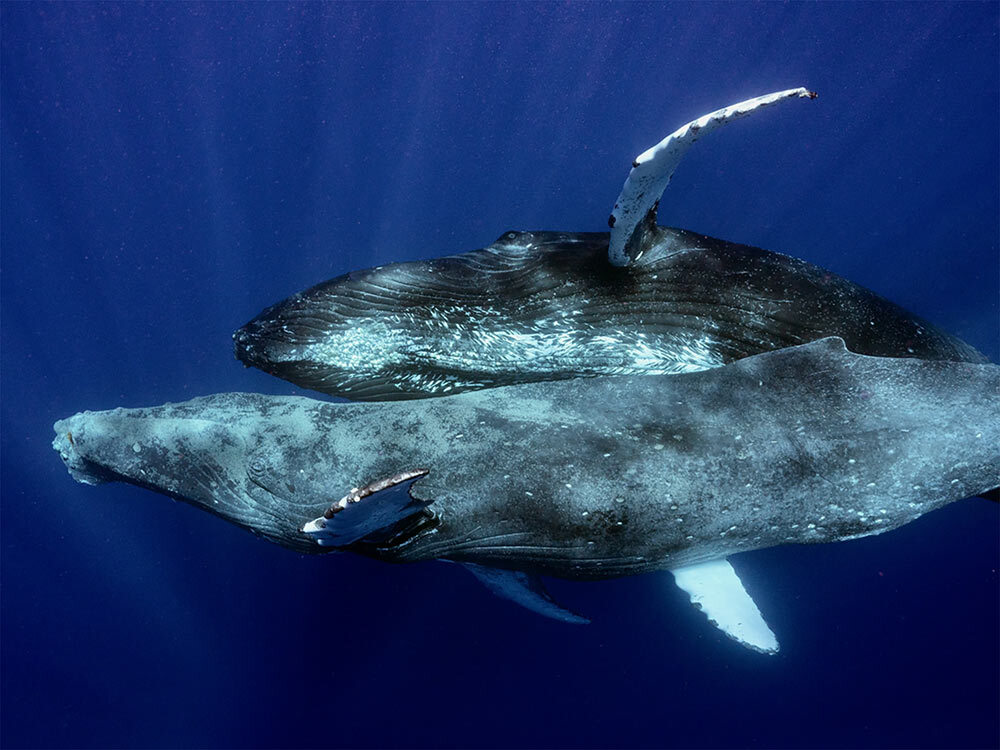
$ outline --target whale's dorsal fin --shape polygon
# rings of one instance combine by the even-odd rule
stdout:
[[[415,481],[428,474],[430,470],[423,468],[404,471],[373,481],[354,489],[335,503],[320,517],[305,524],[301,530],[322,546],[345,546],[361,540],[379,530],[389,528],[398,522],[422,510],[429,504],[411,497],[410,490]]]
[[[611,230],[609,249],[609,261],[615,266],[625,266],[638,259],[643,252],[642,241],[643,228],[651,219],[655,226],[656,206],[682,157],[699,137],[732,121],[768,105],[790,98],[816,98],[816,94],[804,88],[796,88],[773,93],[751,99],[714,111],[686,124],[636,158],[609,219]]]
[[[514,602],[536,613],[569,623],[586,624],[589,620],[559,605],[551,596],[538,576],[523,572],[498,569],[471,563],[463,563],[467,569],[496,595]]]
[[[779,649],[778,641],[729,562],[723,558],[671,570],[677,585],[688,594],[693,605],[703,611],[711,623],[742,645],[765,654],[776,654]]]

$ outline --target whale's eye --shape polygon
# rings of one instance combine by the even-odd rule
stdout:
[[[275,469],[271,456],[264,454],[250,457],[246,465],[246,474],[249,482],[266,491],[273,494],[284,494],[284,488],[286,484],[281,479],[282,472]]]
[[[267,469],[266,463],[261,457],[255,457],[250,462],[248,466],[248,471],[252,477],[259,477],[265,474]]]

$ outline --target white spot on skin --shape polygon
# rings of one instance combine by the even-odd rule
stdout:
[[[140,444],[137,442],[132,444],[132,450],[136,453],[137,453],[141,452],[141,448]]]

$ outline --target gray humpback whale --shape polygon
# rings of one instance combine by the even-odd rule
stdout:
[[[319,285],[268,308],[234,334],[236,356],[240,360],[303,387],[354,400],[391,400],[437,396],[505,385],[603,375],[673,374],[715,367],[758,353],[833,336],[842,337],[853,352],[872,355],[977,362],[986,361],[973,348],[872,292],[813,265],[767,251],[656,225],[658,200],[684,153],[699,137],[738,118],[780,101],[816,97],[805,89],[792,89],[738,103],[688,123],[637,158],[610,217],[611,233],[508,232],[487,248],[428,261],[401,263],[351,273]]]
[[[345,550],[393,562],[440,559],[464,563],[492,589],[537,611],[569,621],[582,620],[549,598],[537,576],[596,579],[667,569],[716,625],[744,644],[769,653],[778,649],[777,641],[726,559],[736,553],[782,544],[832,542],[886,532],[941,506],[1000,486],[1000,368],[995,365],[864,356],[848,352],[841,339],[830,338],[742,359],[723,367],[679,375],[610,377],[526,384],[439,398],[388,403],[329,403],[296,397],[222,394],[151,408],[85,412],[55,423],[55,446],[75,478],[86,483],[127,482],[181,499],[297,552]]]

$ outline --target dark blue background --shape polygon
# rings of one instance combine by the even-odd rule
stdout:
[[[778,548],[741,556],[735,561],[783,643],[781,655],[766,659],[731,644],[686,603],[666,574],[594,584],[553,582],[557,596],[595,621],[585,628],[548,621],[493,597],[456,565],[389,566],[351,557],[301,558],[186,506],[122,485],[76,485],[50,447],[52,421],[80,410],[147,405],[230,389],[292,394],[296,389],[232,360],[230,333],[265,306],[306,286],[356,267],[474,249],[511,229],[601,230],[634,156],[689,119],[744,98],[801,84],[819,91],[819,100],[789,102],[703,140],[682,165],[662,204],[661,222],[797,255],[865,284],[998,357],[998,132],[998,5],[992,4],[367,5],[3,4],[2,13],[2,743],[7,746],[996,746],[998,742],[998,507],[977,499],[955,504],[883,537],[827,546]]]

